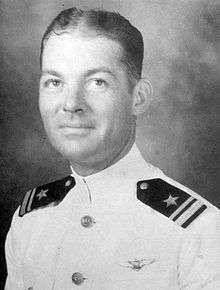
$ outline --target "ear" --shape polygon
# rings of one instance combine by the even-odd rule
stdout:
[[[138,115],[146,111],[150,103],[153,91],[151,83],[145,79],[140,79],[136,85],[133,91],[133,106],[132,110],[133,114],[137,116]]]

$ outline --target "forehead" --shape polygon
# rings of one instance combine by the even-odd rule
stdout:
[[[55,66],[65,66],[84,67],[88,67],[93,66],[96,64],[100,66],[106,66],[114,68],[116,66],[122,66],[121,59],[123,54],[123,50],[121,46],[118,42],[111,40],[104,36],[100,36],[92,37],[85,36],[77,32],[75,33],[70,33],[66,32],[59,35],[51,35],[45,44],[42,57],[42,67]]]

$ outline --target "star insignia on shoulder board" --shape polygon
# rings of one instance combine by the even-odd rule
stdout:
[[[162,201],[166,203],[166,207],[168,207],[172,205],[176,205],[177,206],[176,200],[180,197],[173,197],[172,195],[168,195],[170,196],[166,199]]]
[[[47,197],[47,194],[45,194],[49,191],[47,190],[42,190],[36,195],[39,201],[40,200],[44,197]]]

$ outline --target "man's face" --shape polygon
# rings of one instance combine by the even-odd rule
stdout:
[[[52,145],[71,162],[95,162],[110,158],[124,147],[131,137],[135,124],[135,117],[132,113],[133,100],[130,91],[127,74],[120,61],[122,49],[118,43],[103,37],[87,38],[77,33],[72,34],[67,33],[50,37],[45,46],[42,59],[42,74],[40,82],[40,96],[39,100],[40,110],[45,128]]]

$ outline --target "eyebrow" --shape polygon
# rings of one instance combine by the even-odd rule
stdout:
[[[62,78],[62,75],[56,71],[54,70],[43,70],[42,73],[42,75],[49,74],[55,76],[59,78]]]
[[[99,67],[97,68],[88,70],[85,74],[85,77],[87,77],[97,73],[107,73],[114,77],[116,80],[117,78],[113,72],[106,67]]]
[[[85,71],[84,77],[88,77],[94,74],[102,72],[100,73],[107,73],[109,74],[116,79],[117,79],[116,75],[110,70],[106,67],[97,67],[99,68],[89,69],[86,73]],[[58,72],[54,70],[47,70],[47,69],[42,71],[42,75],[49,74],[55,76],[59,78],[62,78],[62,75]]]

